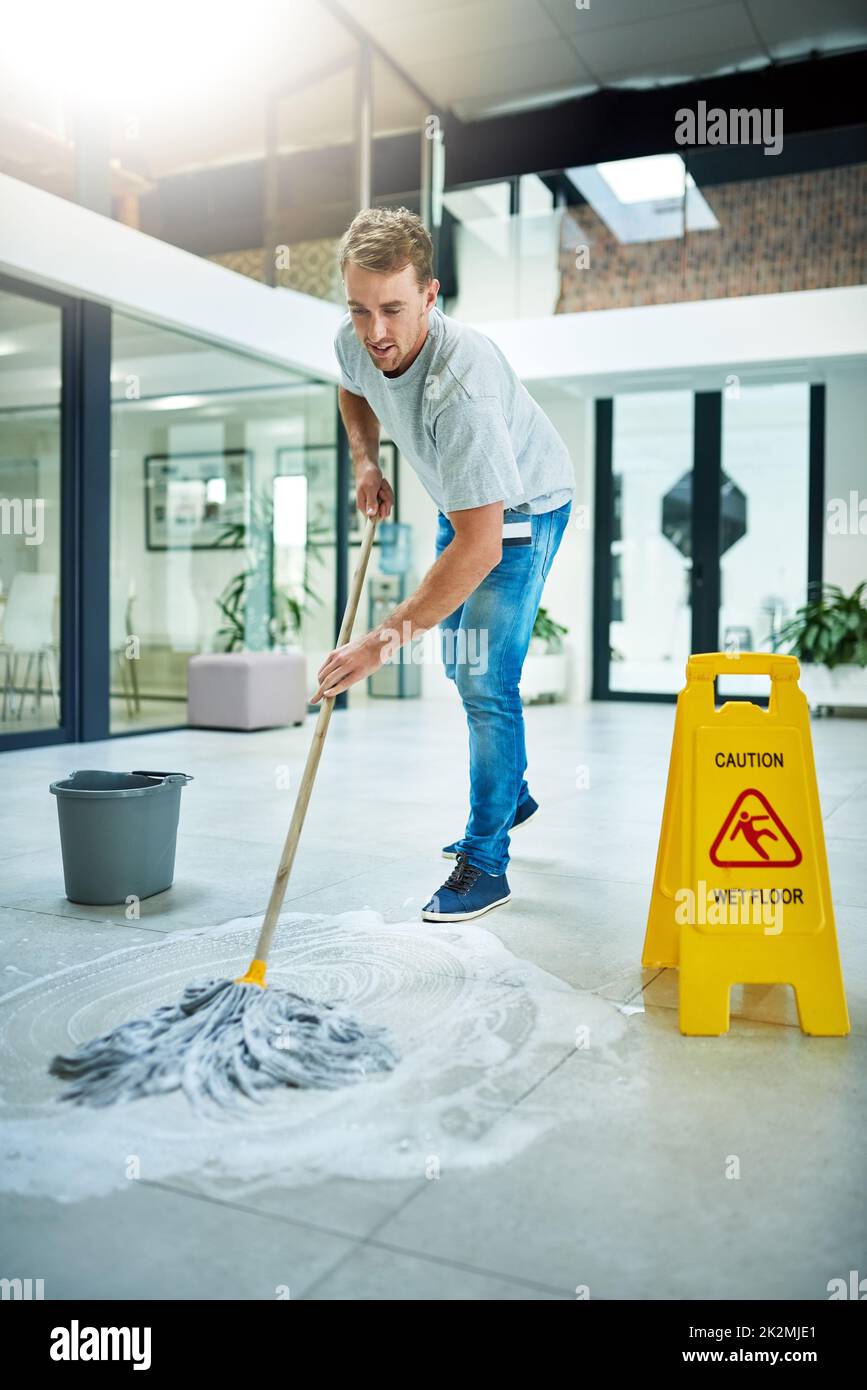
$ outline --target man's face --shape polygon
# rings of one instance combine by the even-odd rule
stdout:
[[[414,268],[409,265],[398,271],[384,273],[367,270],[349,261],[345,267],[344,278],[348,306],[356,333],[375,366],[385,373],[398,373],[403,365],[409,366],[426,334],[428,314],[435,303],[439,285],[435,279],[424,289],[419,288]]]

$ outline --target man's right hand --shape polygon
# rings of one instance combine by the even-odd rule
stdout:
[[[394,504],[394,495],[391,485],[384,477],[379,467],[374,462],[363,466],[356,476],[356,495],[358,507],[365,517],[375,516],[379,520],[387,519]]]

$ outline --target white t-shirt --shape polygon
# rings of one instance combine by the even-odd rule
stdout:
[[[551,422],[523,385],[499,348],[481,332],[448,317],[435,307],[430,311],[428,333],[420,353],[405,373],[390,379],[375,366],[356,334],[349,312],[342,320],[334,341],[343,386],[352,393],[364,397],[441,512],[448,513],[502,500],[505,507],[529,513],[548,512],[569,502],[574,490],[574,472],[568,450]]]

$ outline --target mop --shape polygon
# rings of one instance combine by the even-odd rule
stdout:
[[[262,1092],[278,1086],[333,1088],[358,1081],[370,1073],[391,1070],[398,1061],[383,1027],[362,1025],[333,1004],[312,1002],[286,990],[266,987],[267,958],[281,909],[334,704],[332,697],[323,699],[290,824],[254,956],[246,973],[236,980],[213,980],[188,985],[178,1003],[159,1006],[149,1017],[128,1022],[51,1061],[50,1073],[70,1083],[60,1099],[99,1107],[182,1088],[195,1110],[232,1107],[243,1097],[258,1101]],[[375,531],[376,519],[369,517],[337,644],[344,645],[351,635]]]

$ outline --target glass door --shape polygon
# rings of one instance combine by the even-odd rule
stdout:
[[[776,633],[806,599],[808,578],[809,426],[810,388],[806,382],[741,387],[723,400],[721,511],[720,650],[731,651],[772,651]],[[719,696],[768,694],[767,678],[727,676],[718,679]]]
[[[47,294],[24,294],[5,287],[0,287],[0,581],[0,748],[63,739],[72,717],[64,694],[69,683],[61,640],[62,560],[62,410],[63,306]]]
[[[596,402],[596,522],[594,619],[594,699],[671,699],[682,687],[689,652],[772,650],[777,631],[807,597],[812,531],[817,527],[810,500],[821,509],[821,429],[811,429],[811,407],[822,389],[803,382],[744,385],[735,378],[728,392],[679,390],[625,394]],[[767,680],[728,676],[717,682],[720,698],[767,695]]]
[[[619,694],[672,694],[681,687],[691,638],[693,399],[689,390],[627,394],[614,398],[610,458],[609,610],[604,654],[608,664],[608,692]]]

